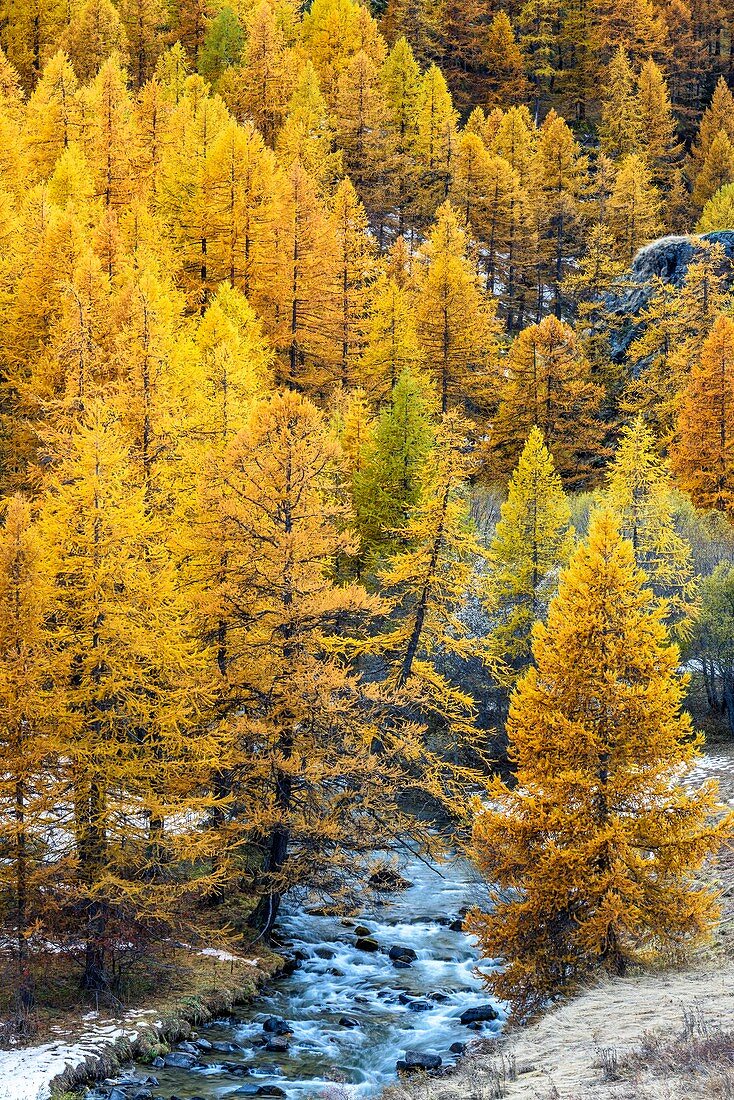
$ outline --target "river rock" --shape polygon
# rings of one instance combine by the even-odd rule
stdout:
[[[255,1097],[259,1095],[259,1086],[250,1084],[241,1086],[232,1093],[227,1094],[230,1096],[249,1097]]]
[[[161,1069],[165,1067],[164,1059],[160,1056],[156,1056],[150,1063],[153,1068]]]
[[[487,1004],[467,1009],[463,1012],[459,1018],[461,1025],[468,1026],[478,1023],[494,1021],[498,1019],[498,1013],[492,1005]]]
[[[180,1051],[174,1051],[165,1055],[163,1059],[164,1066],[167,1068],[172,1068],[191,1069],[195,1064],[197,1060],[196,1056]]]
[[[408,961],[397,959],[399,960],[393,960],[393,964],[392,964],[395,969],[412,969],[412,963]]]
[[[340,969],[336,967],[332,967],[327,969],[326,973],[330,975],[338,978],[342,978],[345,976],[344,972]]]
[[[108,1096],[108,1100],[128,1100],[128,1096],[125,1090],[115,1087],[109,1092]]]
[[[274,1036],[268,1040],[265,1047],[266,1051],[274,1053],[285,1053],[288,1049],[288,1038],[283,1035],[279,1036]]]
[[[466,1044],[459,1042],[455,1042],[451,1044],[449,1049],[451,1053],[455,1054],[460,1056],[464,1054],[466,1050]]]
[[[210,1051],[214,1048],[212,1044],[209,1040],[202,1038],[198,1038],[195,1043],[196,1047],[201,1051],[205,1052]]]
[[[390,947],[388,954],[390,959],[394,961],[407,962],[411,962],[417,959],[417,954],[415,950],[407,946],[399,945],[394,945]]]
[[[239,1048],[235,1045],[229,1042],[223,1041],[215,1041],[210,1044],[210,1049],[215,1052],[225,1054],[229,1054],[237,1051]]]
[[[359,938],[364,937],[368,937],[372,936],[372,930],[363,924],[359,924],[354,928],[354,932],[355,936]]]
[[[432,1053],[421,1052],[413,1050],[406,1050],[404,1056],[404,1060],[409,1069],[436,1070],[442,1065],[442,1059],[439,1055]]]
[[[413,886],[413,883],[406,879],[397,871],[393,868],[389,867],[383,867],[377,869],[369,878],[370,885],[375,889],[384,892],[390,892],[406,890]]]
[[[348,1028],[356,1028],[360,1026],[360,1021],[353,1017],[347,1016],[342,1016],[338,1022],[340,1026]]]
[[[314,952],[317,957],[323,960],[332,960],[335,956],[335,951],[328,947],[317,947]]]
[[[290,1026],[283,1018],[272,1016],[263,1022],[263,1030],[267,1033],[280,1036],[292,1033]]]
[[[177,1045],[177,1050],[182,1051],[189,1054],[196,1055],[199,1053],[198,1047],[192,1043],[188,1042],[182,1042]]]
[[[411,1000],[407,1006],[409,1011],[414,1012],[420,1012],[429,1011],[434,1007],[431,1002],[424,1000]]]
[[[365,936],[358,938],[355,945],[356,949],[370,953],[374,953],[379,951],[379,942],[373,938]]]
[[[286,1098],[287,1094],[285,1090],[276,1085],[264,1085],[259,1087],[258,1091],[256,1095],[266,1097]]]

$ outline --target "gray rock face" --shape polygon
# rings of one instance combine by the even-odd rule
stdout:
[[[734,231],[727,230],[700,235],[663,237],[640,249],[634,259],[628,276],[621,280],[617,289],[605,296],[605,311],[618,319],[618,329],[609,336],[613,361],[622,362],[630,345],[644,331],[639,316],[652,298],[656,278],[679,288],[683,284],[689,267],[702,253],[702,241],[721,245],[725,254],[723,274],[734,284]]]

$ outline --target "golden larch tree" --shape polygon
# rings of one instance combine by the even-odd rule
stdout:
[[[716,787],[708,783],[694,792],[681,783],[681,775],[694,762],[700,741],[692,735],[689,717],[681,711],[684,682],[678,673],[679,653],[668,641],[660,612],[636,567],[632,545],[621,537],[611,512],[595,515],[587,542],[579,546],[563,576],[546,623],[534,628],[533,663],[513,694],[507,728],[517,781],[511,790],[498,778],[488,785],[488,806],[478,806],[473,841],[474,854],[491,887],[493,906],[487,913],[474,912],[469,921],[487,956],[504,958],[503,967],[485,976],[495,995],[509,1001],[518,1017],[538,1009],[554,993],[568,988],[600,967],[622,975],[629,963],[672,950],[680,952],[707,934],[717,915],[712,889],[697,880],[696,871],[732,830],[732,815],[719,816]]]

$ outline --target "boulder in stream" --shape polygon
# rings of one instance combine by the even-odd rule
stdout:
[[[368,927],[362,924],[358,924],[354,929],[355,936],[359,938],[372,936],[372,930]]]
[[[355,946],[358,950],[370,953],[374,953],[380,950],[378,941],[373,938],[368,936],[364,936],[357,939]]]
[[[406,1050],[403,1059],[397,1062],[396,1067],[399,1072],[409,1073],[418,1071],[431,1072],[438,1070],[442,1064],[442,1057],[436,1054],[411,1050]]]
[[[288,1038],[284,1035],[277,1035],[268,1039],[265,1047],[266,1051],[276,1053],[285,1053],[288,1049]]]
[[[369,884],[375,889],[382,892],[395,892],[408,889],[414,885],[413,883],[403,877],[395,868],[388,866],[384,866],[377,869],[374,873],[370,875]]]
[[[465,1026],[469,1026],[474,1024],[494,1021],[498,1019],[498,1013],[492,1005],[487,1004],[467,1009],[460,1016],[460,1023]]]
[[[263,1031],[269,1034],[281,1036],[286,1035],[291,1033],[291,1026],[283,1019],[275,1016],[271,1016],[266,1019],[263,1024]]]
[[[165,1068],[171,1068],[190,1069],[197,1063],[197,1056],[181,1051],[172,1051],[164,1056],[163,1061]]]
[[[388,954],[391,960],[410,963],[418,958],[417,954],[415,950],[407,946],[399,945],[394,945],[390,947]]]
[[[356,1028],[360,1026],[360,1021],[353,1017],[347,1016],[342,1016],[338,1022],[340,1026],[348,1028]]]

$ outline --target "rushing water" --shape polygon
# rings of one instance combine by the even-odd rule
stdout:
[[[275,1083],[292,1099],[327,1096],[337,1080],[349,1084],[338,1094],[358,1100],[376,1096],[395,1076],[395,1064],[407,1049],[440,1054],[446,1064],[455,1060],[449,1046],[476,1036],[458,1021],[464,1009],[491,1002],[475,970],[479,959],[473,940],[448,926],[467,905],[482,901],[481,889],[468,865],[459,860],[435,870],[414,859],[403,871],[413,885],[400,893],[382,895],[383,904],[368,903],[354,924],[365,924],[384,950],[371,954],[355,948],[355,932],[338,918],[311,915],[298,908],[284,914],[279,926],[283,936],[303,960],[297,971],[270,984],[252,1004],[227,1021],[219,1021],[199,1032],[208,1041],[233,1044],[235,1051],[203,1054],[205,1065],[191,1070],[154,1070],[160,1084],[152,1090],[158,1096],[215,1098],[253,1095],[256,1087]],[[271,1053],[262,1047],[263,1022],[269,1015],[284,1018],[293,1032],[286,1053]],[[408,969],[396,969],[386,953],[393,944],[412,948],[419,956]],[[485,1035],[501,1028],[502,1008],[497,1004],[500,1020],[482,1025]],[[233,1075],[234,1063],[245,1068],[246,1077]]]

